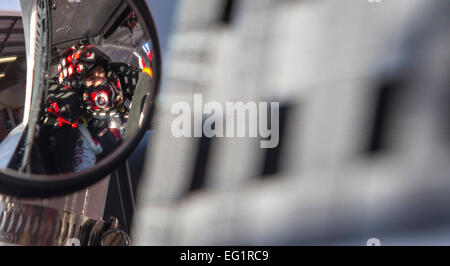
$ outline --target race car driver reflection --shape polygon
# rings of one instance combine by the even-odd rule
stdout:
[[[58,168],[57,172],[79,171],[93,165],[117,148],[125,137],[125,128],[132,102],[133,95],[141,72],[150,73],[148,67],[142,71],[137,67],[132,67],[123,63],[112,63],[109,57],[98,49],[90,45],[83,45],[76,47],[71,47],[62,56],[58,68],[58,84],[51,89],[47,98],[47,116],[54,119],[46,119],[54,124],[50,143]]]

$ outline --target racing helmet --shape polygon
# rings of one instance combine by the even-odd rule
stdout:
[[[109,112],[123,102],[123,95],[120,80],[114,72],[110,70],[111,59],[104,53],[92,45],[79,45],[68,48],[63,54],[58,66],[59,82],[69,88],[77,90],[82,94],[82,102],[85,109],[90,112]],[[104,70],[104,78],[101,84],[90,84],[86,82],[90,75],[99,69]]]

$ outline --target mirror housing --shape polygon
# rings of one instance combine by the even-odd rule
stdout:
[[[0,170],[0,193],[27,198],[46,198],[64,195],[80,190],[93,184],[101,180],[109,174],[128,158],[139,143],[146,131],[150,126],[155,107],[153,104],[159,92],[162,66],[160,44],[155,24],[152,16],[144,0],[127,0],[127,2],[135,13],[141,24],[146,37],[152,41],[154,51],[153,60],[154,67],[158,70],[153,72],[153,79],[150,90],[152,93],[145,100],[145,107],[143,111],[143,119],[139,128],[130,134],[126,136],[126,141],[113,151],[105,158],[96,163],[94,166],[78,172],[74,172],[51,175],[51,181],[49,176],[16,171],[7,168]],[[30,51],[32,51],[34,46],[32,39],[34,37],[32,33],[34,27],[31,23],[34,11],[35,1],[21,0],[23,22],[27,54],[27,62],[29,66],[35,63]],[[33,69],[29,69],[27,77],[27,91],[31,90],[31,81]],[[10,138],[10,145],[17,141],[17,135],[24,132],[23,126],[21,132],[18,128],[15,134],[16,138]],[[27,92],[26,105],[31,101],[31,95]],[[24,118],[24,123],[28,122],[28,117]],[[51,1],[45,1],[48,5]]]

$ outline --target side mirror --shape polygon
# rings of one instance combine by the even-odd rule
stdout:
[[[27,69],[23,120],[0,144],[0,193],[21,197],[51,197],[71,193],[92,185],[106,176],[128,157],[138,144],[149,127],[154,109],[154,102],[159,90],[161,71],[161,54],[156,27],[149,9],[144,0],[88,0],[78,1],[20,0],[25,41]],[[16,78],[15,82],[21,85],[24,81]]]

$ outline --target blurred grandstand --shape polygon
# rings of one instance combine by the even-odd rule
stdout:
[[[140,196],[134,230],[135,245],[365,245],[369,238],[378,238],[382,245],[450,245],[450,75],[450,0],[397,0],[393,1],[327,0],[306,1],[296,0],[184,0],[179,2],[176,26],[170,38],[166,63],[162,102],[159,107],[158,131],[149,148],[145,174],[139,192]],[[259,148],[259,138],[173,138],[169,127],[175,116],[170,113],[172,104],[179,101],[192,102],[192,94],[202,94],[205,101],[244,101],[280,101],[280,146],[269,150]]]

